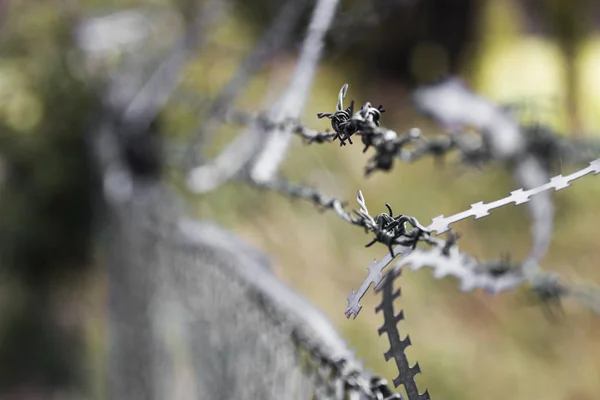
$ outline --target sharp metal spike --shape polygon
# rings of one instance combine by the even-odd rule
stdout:
[[[511,192],[509,196],[490,203],[486,203],[480,202],[473,204],[469,210],[463,211],[447,217],[441,215],[432,219],[432,222],[426,229],[431,232],[435,232],[438,234],[448,231],[451,224],[470,217],[474,217],[478,219],[489,215],[491,210],[513,203],[519,205],[529,202],[532,196],[547,190],[552,189],[556,191],[569,187],[571,182],[587,175],[591,173],[596,174],[600,173],[600,158],[591,162],[589,166],[566,176],[558,175],[550,179],[548,183],[528,190],[520,189]]]
[[[346,95],[348,87],[348,85],[349,84],[345,83],[340,90],[340,91],[338,95],[338,102],[336,107],[336,111],[343,111],[343,101]]]
[[[559,190],[569,187],[571,182],[575,180],[590,174],[596,175],[600,173],[600,159],[596,159],[589,164],[589,166],[566,176],[560,175],[551,178],[548,183],[528,190],[518,189],[511,192],[510,196],[488,203],[479,202],[471,205],[470,209],[446,217],[442,215],[433,218],[431,224],[422,229],[431,233],[440,234],[449,231],[452,223],[471,217],[482,218],[490,214],[491,210],[513,203],[519,205],[529,202],[531,196],[550,189]],[[480,276],[476,279],[461,278],[461,289],[467,291],[479,288],[495,293],[518,285],[524,277],[513,275],[504,277],[493,282]],[[404,259],[415,250],[398,244],[394,249],[393,255],[388,252],[380,261],[372,264],[370,268],[376,268],[380,272],[393,260],[394,256],[402,254]],[[442,277],[448,275],[456,276],[460,278],[460,274],[457,275],[457,269],[453,267],[451,263],[443,263],[439,262],[435,265],[443,265],[448,268],[435,268],[435,277]],[[353,314],[355,319],[361,307],[357,304],[352,309],[347,308],[346,313],[347,319]],[[411,268],[416,269],[414,259],[409,262],[401,262],[401,264],[412,264]],[[366,281],[372,282],[368,276],[361,287],[362,289]],[[360,194],[364,204],[364,199]],[[363,291],[359,298],[363,296]]]

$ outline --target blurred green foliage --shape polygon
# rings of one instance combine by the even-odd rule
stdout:
[[[96,184],[85,141],[95,111],[99,108],[99,90],[88,80],[84,81],[77,69],[77,53],[73,50],[70,17],[56,4],[14,6],[11,10],[11,18],[3,28],[0,50],[0,157],[2,164],[2,179],[0,193],[0,275],[12,285],[0,305],[3,311],[0,318],[0,391],[4,393],[16,387],[69,387],[83,378],[81,347],[83,343],[76,330],[66,328],[61,322],[65,311],[55,297],[89,268]]]

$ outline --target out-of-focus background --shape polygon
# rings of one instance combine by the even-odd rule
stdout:
[[[591,0],[520,1],[516,0],[351,0],[342,1],[325,43],[326,49],[300,121],[313,129],[328,129],[328,121],[317,119],[316,113],[334,109],[340,87],[349,82],[348,100],[385,105],[382,125],[400,132],[419,126],[425,136],[443,134],[443,129],[414,110],[410,96],[412,89],[450,75],[459,75],[478,93],[497,103],[516,105],[520,122],[545,124],[563,136],[600,140],[600,4]],[[50,216],[41,222],[30,215],[37,196],[47,196],[31,182],[43,182],[43,191],[65,186],[77,192],[82,180],[55,178],[76,171],[85,175],[76,151],[48,139],[88,126],[83,113],[94,107],[94,96],[65,76],[64,69],[77,77],[80,66],[56,61],[65,50],[68,24],[86,17],[91,55],[87,69],[108,70],[128,51],[143,51],[146,57],[160,61],[170,42],[181,33],[181,18],[175,8],[196,7],[193,0],[176,4],[170,1],[0,1],[0,119],[3,129],[2,157],[21,157],[25,153],[47,160],[42,171],[33,172],[24,167],[23,182],[33,189],[10,197],[10,188],[2,188],[0,247],[18,247],[2,260],[3,268],[17,259],[33,283],[42,272],[35,267],[55,256],[57,269],[66,263],[95,264],[84,257],[80,243],[61,244],[61,238],[85,236],[89,230],[88,209],[72,214],[69,226],[53,225],[53,218],[71,205],[57,194],[48,210],[36,211]],[[436,399],[600,399],[600,317],[579,304],[567,301],[559,318],[549,319],[539,307],[530,304],[524,290],[493,296],[482,293],[461,293],[452,278],[438,281],[427,270],[403,274],[401,301],[406,317],[400,328],[412,338],[409,359],[420,363],[423,374],[416,379]],[[351,289],[360,286],[370,262],[386,253],[385,246],[363,247],[371,238],[331,214],[318,212],[313,206],[232,181],[212,192],[200,195],[183,194],[194,216],[223,224],[271,256],[278,276],[316,304],[332,320],[369,368],[391,380],[398,372],[382,357],[389,344],[376,333],[383,320],[373,311],[378,300],[370,291],[363,300],[364,307],[357,319],[345,319],[346,298]],[[503,165],[464,166],[451,156],[439,164],[429,157],[412,164],[397,164],[391,172],[378,172],[365,180],[364,167],[368,158],[360,145],[340,147],[336,144],[306,145],[296,138],[282,171],[286,177],[350,201],[361,188],[373,213],[384,211],[386,201],[399,213],[414,216],[426,225],[433,216],[457,212],[478,201],[492,201],[517,188]],[[186,69],[182,84],[164,110],[160,132],[174,149],[202,125],[203,109],[237,71],[242,60],[254,48],[284,2],[274,0],[226,1],[197,55]],[[599,218],[595,199],[600,193],[598,177],[588,177],[553,195],[557,211],[554,238],[541,266],[575,283],[600,282]],[[105,277],[100,267],[92,267],[80,293],[67,293],[55,306],[67,323],[83,330],[84,373],[98,398],[105,398],[104,352],[107,346]],[[529,219],[524,207],[506,206],[483,220],[458,223],[454,228],[462,234],[461,249],[483,259],[495,259],[508,252],[513,260],[523,259],[530,247]],[[304,36],[311,9],[298,1],[301,22],[255,72],[237,103],[238,110],[264,111],[286,85]],[[15,332],[8,328],[20,289],[10,283],[11,271],[1,269],[0,296],[2,339],[0,343],[0,383],[8,385],[22,355],[13,353],[6,344],[36,333],[35,327]],[[214,132],[204,156],[215,156],[242,128],[226,125]],[[44,252],[31,254],[22,242],[34,233],[50,243]],[[123,19],[119,29],[101,30],[101,18],[110,15]],[[19,146],[13,146],[12,136],[26,137]],[[66,167],[54,160],[66,157],[73,163]],[[30,357],[46,357],[32,347]],[[67,118],[80,124],[62,125]]]

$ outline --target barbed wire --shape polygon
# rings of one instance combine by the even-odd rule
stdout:
[[[392,169],[394,159],[408,164],[427,156],[440,158],[455,150],[459,152],[461,163],[480,166],[496,158],[488,140],[483,140],[478,132],[455,128],[450,130],[448,134],[432,137],[423,136],[419,128],[413,128],[400,135],[393,130],[380,127],[381,112],[385,112],[382,106],[373,107],[370,102],[365,103],[361,109],[354,113],[354,101],[348,108],[343,109],[343,102],[349,85],[345,84],[339,92],[336,109],[333,113],[321,112],[317,114],[318,118],[330,118],[332,130],[319,131],[309,128],[296,119],[288,118],[276,123],[260,112],[245,112],[238,110],[229,110],[221,115],[228,123],[244,125],[257,122],[264,129],[290,129],[291,133],[303,139],[306,144],[323,144],[339,140],[341,146],[354,143],[351,138],[355,135],[360,136],[364,146],[363,152],[374,147],[375,153],[368,161],[365,171],[367,176],[378,170],[387,171]],[[524,148],[542,161],[548,169],[558,158],[562,162],[581,163],[600,156],[600,142],[561,137],[546,127],[536,125],[522,127],[525,140]]]
[[[435,217],[429,227],[422,226],[415,218],[402,215],[394,216],[391,205],[385,204],[389,212],[371,216],[361,191],[356,192],[359,208],[350,213],[345,208],[347,204],[337,199],[324,196],[314,189],[290,183],[280,179],[262,186],[289,196],[307,200],[323,210],[333,210],[342,220],[363,228],[374,236],[368,246],[378,242],[387,246],[390,252],[385,256],[391,261],[398,252],[403,255],[384,276],[383,269],[388,263],[372,263],[367,277],[357,292],[353,290],[348,297],[347,317],[356,317],[362,307],[360,301],[372,283],[383,299],[375,311],[384,313],[384,324],[379,330],[379,335],[386,334],[390,343],[390,350],[384,354],[386,361],[393,358],[400,374],[393,381],[395,387],[403,384],[409,399],[422,400],[430,398],[428,392],[420,393],[413,378],[421,371],[418,363],[410,368],[404,351],[410,344],[410,338],[401,339],[396,324],[404,318],[402,312],[395,314],[392,301],[401,295],[399,290],[394,292],[392,287],[395,278],[400,275],[403,266],[408,266],[412,271],[427,267],[432,268],[434,279],[440,279],[450,276],[457,278],[463,291],[471,291],[479,288],[491,293],[514,289],[526,283],[530,283],[530,291],[550,316],[555,306],[560,306],[563,298],[570,296],[600,314],[600,291],[594,287],[569,285],[561,281],[557,275],[541,272],[532,276],[525,273],[530,269],[524,268],[525,263],[512,263],[507,257],[492,261],[480,262],[474,257],[459,251],[457,244],[460,235],[449,232],[445,240],[431,235],[436,229],[439,233],[448,231],[450,223],[472,216],[481,217],[488,216],[490,210],[510,203],[521,204],[528,201],[535,194],[551,188],[558,190],[568,187],[572,181],[592,173],[600,173],[600,159],[593,162],[586,168],[564,177],[560,175],[550,180],[546,185],[526,191],[520,190],[512,192],[509,197],[488,204],[478,203],[472,206],[471,210],[448,217]],[[418,243],[426,243],[431,248],[416,248]],[[334,368],[336,363],[328,363],[330,368]],[[402,398],[397,395],[382,398]],[[413,226],[408,230],[407,225]]]
[[[367,247],[381,242],[389,251],[382,260],[369,268],[369,274],[357,292],[353,290],[348,299],[347,318],[360,312],[360,300],[372,283],[383,298],[376,311],[384,314],[384,322],[378,334],[386,333],[391,346],[384,358],[395,360],[400,375],[392,381],[395,387],[403,385],[410,400],[430,399],[428,392],[420,393],[413,377],[421,371],[418,364],[410,367],[404,351],[410,344],[410,338],[400,339],[397,323],[404,318],[402,311],[396,313],[393,302],[401,293],[393,290],[393,284],[404,266],[414,269],[430,267],[436,280],[450,275],[458,278],[462,290],[481,288],[490,292],[497,292],[530,283],[533,292],[543,303],[553,303],[568,295],[587,299],[599,309],[600,301],[594,301],[594,289],[566,285],[555,275],[542,273],[530,274],[529,264],[537,266],[540,251],[535,252],[536,256],[523,263],[510,263],[508,259],[492,262],[479,262],[473,257],[458,250],[457,235],[449,234],[446,240],[432,236],[449,230],[451,223],[470,217],[481,218],[487,216],[492,209],[512,203],[521,204],[528,202],[532,196],[552,188],[556,190],[568,187],[571,181],[587,174],[600,172],[600,159],[592,162],[590,166],[565,177],[559,175],[546,184],[514,191],[507,197],[488,204],[481,202],[473,204],[470,209],[449,217],[440,216],[433,219],[432,224],[426,227],[413,217],[401,214],[395,216],[390,204],[386,204],[387,212],[371,215],[361,190],[357,192],[358,209],[347,212],[345,203],[335,198],[326,197],[315,190],[273,176],[284,156],[288,138],[280,133],[292,132],[310,144],[340,141],[340,146],[353,145],[353,137],[360,136],[364,153],[373,148],[375,154],[369,160],[364,172],[368,176],[377,171],[390,171],[396,161],[411,162],[427,155],[441,156],[455,149],[459,150],[465,162],[478,163],[500,158],[511,159],[517,146],[545,161],[544,154],[550,154],[562,145],[551,136],[537,135],[534,142],[530,141],[520,147],[521,136],[512,123],[507,129],[514,139],[508,149],[498,144],[492,145],[494,138],[485,137],[481,140],[460,129],[454,129],[450,135],[431,139],[422,138],[421,131],[415,128],[401,134],[379,125],[384,108],[367,102],[355,112],[353,100],[346,109],[343,104],[349,85],[342,85],[334,113],[317,113],[318,118],[329,118],[333,132],[309,129],[288,115],[298,116],[307,95],[307,89],[319,60],[324,35],[328,29],[337,4],[337,0],[321,0],[315,9],[316,21],[307,36],[304,61],[299,64],[296,76],[282,100],[283,105],[266,115],[250,115],[233,112],[226,113],[231,119],[243,124],[253,123],[270,135],[269,143],[257,155],[262,172],[248,175],[250,182],[257,186],[309,201],[323,210],[332,210],[343,220],[364,230],[373,236]],[[309,352],[317,367],[317,375],[325,375],[316,397],[323,397],[359,394],[364,398],[376,400],[403,398],[399,393],[393,393],[384,379],[371,375],[346,359],[334,359],[296,330],[292,330],[292,339]],[[179,72],[194,46],[196,33],[193,29],[186,39],[149,82],[126,110],[122,119],[142,128],[150,122],[172,94],[179,79]],[[220,114],[228,99],[234,98],[247,77],[243,71],[238,85],[237,77],[208,114]],[[388,271],[385,280],[382,271],[399,253],[404,256]],[[295,4],[288,2],[287,14],[293,17]],[[548,153],[540,152],[541,144],[550,144]],[[260,54],[255,60],[250,56],[249,64],[263,59]],[[157,98],[149,96],[150,92],[161,92]],[[425,248],[417,247],[420,243],[431,247]]]
[[[600,173],[600,158],[585,168],[566,176],[558,175],[545,184],[527,191],[521,189],[511,192],[511,196],[486,204],[482,202],[473,204],[470,209],[448,217],[440,216],[433,218],[430,226],[424,227],[416,222],[415,227],[420,230],[419,237],[423,242],[434,246],[433,250],[427,251],[415,248],[416,244],[411,247],[404,243],[396,243],[396,248],[377,262],[373,262],[369,267],[367,276],[357,291],[352,290],[348,297],[347,318],[351,315],[357,316],[361,308],[359,302],[372,282],[376,286],[382,278],[382,271],[395,257],[394,251],[403,255],[394,268],[410,264],[414,270],[430,265],[434,270],[434,278],[439,279],[448,275],[455,276],[461,283],[461,290],[470,291],[478,288],[494,293],[516,288],[526,282],[546,282],[538,278],[545,275],[540,273],[536,260],[530,257],[513,269],[505,264],[497,264],[492,269],[490,263],[480,264],[472,257],[458,252],[456,247],[457,237],[453,234],[445,241],[432,236],[433,232],[442,233],[448,231],[450,224],[473,216],[477,219],[490,215],[491,210],[511,203],[522,204],[530,201],[531,196],[552,188],[558,190],[568,187],[573,180],[583,177],[591,173],[596,174]],[[537,289],[543,292],[545,284]],[[358,204],[365,200],[361,197]]]
[[[346,202],[324,196],[316,190],[287,182],[280,178],[258,185],[264,188],[274,190],[288,196],[308,200],[322,210],[332,210],[344,221],[363,227],[375,237],[366,246],[379,242],[387,246],[389,252],[379,263],[375,262],[369,267],[367,276],[357,291],[352,290],[349,296],[346,316],[357,315],[361,308],[359,303],[371,284],[376,285],[381,281],[383,268],[398,254],[409,255],[417,249],[411,260],[426,260],[439,266],[433,274],[437,277],[445,276],[444,268],[463,278],[463,288],[480,288],[494,293],[521,285],[528,275],[530,282],[538,276],[538,261],[544,247],[546,232],[539,238],[537,249],[509,275],[497,274],[497,268],[487,268],[492,264],[499,268],[506,266],[501,263],[476,263],[472,257],[463,255],[448,262],[456,238],[439,244],[430,252],[415,248],[420,239],[430,245],[437,243],[431,235],[434,231],[438,234],[448,231],[450,223],[473,216],[477,219],[487,216],[492,209],[512,203],[519,205],[530,201],[532,196],[552,188],[559,190],[569,186],[569,182],[590,173],[597,174],[600,169],[600,160],[591,163],[588,167],[567,176],[558,175],[547,182],[528,190],[520,189],[512,192],[510,196],[487,204],[481,202],[473,204],[470,209],[449,217],[440,216],[433,219],[431,225],[425,228],[413,218],[401,215],[394,218],[390,204],[386,204],[389,212],[373,216],[369,214],[362,192],[358,191],[357,202],[361,208],[350,213],[344,209]],[[395,159],[405,162],[412,162],[426,155],[442,156],[454,149],[459,149],[463,162],[481,164],[495,157],[487,141],[467,131],[455,130],[448,135],[430,139],[424,138],[416,128],[399,137],[394,131],[380,127],[381,113],[385,111],[382,106],[373,107],[369,101],[355,113],[353,100],[346,109],[343,103],[349,86],[345,83],[339,92],[335,112],[317,114],[318,118],[330,118],[333,131],[322,132],[307,128],[297,120],[288,119],[278,123],[304,139],[306,143],[328,143],[339,140],[341,146],[352,143],[353,135],[360,136],[366,151],[373,146],[376,150],[365,170],[367,176],[376,170],[390,170]],[[526,150],[535,153],[547,163],[551,156],[562,149],[572,147],[578,148],[582,145],[558,139],[547,131],[531,130],[532,142]],[[231,122],[243,124],[256,121],[267,129],[273,128],[274,123],[260,113],[248,114],[232,111],[226,116]],[[548,289],[548,284],[532,289],[539,294]],[[460,92],[473,102],[472,94]],[[467,272],[477,265],[477,274]],[[441,253],[446,257],[443,261],[435,256]],[[406,223],[412,224],[412,228],[407,230]],[[427,96],[420,102],[427,104]]]
[[[315,344],[300,335],[297,331],[292,331],[292,341],[297,344],[299,348],[307,352],[310,363],[306,368],[314,373],[317,385],[315,395],[315,399],[343,399],[347,395],[353,398],[351,394],[359,394],[361,399],[370,400],[394,400],[403,399],[402,394],[393,392],[386,379],[363,370],[360,365],[348,363],[344,358],[332,359]]]
[[[312,188],[292,183],[280,178],[266,182],[258,182],[250,181],[255,187],[271,190],[285,195],[292,198],[299,198],[310,202],[322,211],[331,210],[341,219],[353,225],[364,228],[366,232],[372,233],[374,237],[365,247],[369,247],[376,243],[381,243],[387,246],[391,255],[394,256],[394,245],[413,247],[421,240],[428,241],[429,235],[421,224],[414,217],[403,215],[394,216],[390,205],[386,203],[389,213],[381,213],[375,216],[370,215],[361,191],[357,190],[357,201],[360,207],[349,213],[346,209],[347,203],[336,198],[332,198],[324,195]]]
[[[595,293],[595,289],[589,288],[587,295],[583,295],[582,289],[561,284],[552,275],[540,272],[537,264],[532,269],[533,260],[527,259],[521,263],[510,263],[506,260],[479,262],[474,257],[458,251],[457,243],[459,235],[450,232],[446,240],[433,236],[434,232],[440,233],[447,232],[451,223],[473,216],[480,218],[487,216],[491,209],[512,203],[523,204],[538,192],[552,188],[558,190],[568,187],[570,181],[590,174],[600,172],[600,160],[595,160],[590,166],[565,177],[559,175],[543,186],[527,191],[519,190],[513,191],[509,197],[486,204],[480,202],[472,205],[471,209],[448,217],[441,216],[434,218],[429,226],[423,226],[416,218],[404,215],[394,216],[390,205],[386,203],[389,213],[382,213],[372,216],[369,211],[361,191],[357,191],[357,201],[359,208],[350,212],[346,210],[347,204],[339,199],[326,196],[314,189],[279,179],[264,183],[253,183],[258,187],[278,192],[289,197],[302,199],[310,202],[322,211],[331,210],[344,221],[363,228],[373,236],[367,247],[377,243],[385,245],[390,252],[379,262],[374,262],[367,268],[368,274],[357,290],[352,290],[348,297],[348,305],[345,313],[347,318],[358,315],[362,307],[360,301],[371,285],[376,286],[382,281],[384,268],[398,255],[403,254],[393,268],[398,269],[406,265],[414,270],[426,267],[432,268],[434,278],[441,279],[449,275],[458,278],[461,290],[468,291],[482,289],[490,293],[496,293],[517,288],[526,283],[530,283],[532,292],[545,301],[570,294],[595,310],[600,310],[600,299],[590,293]],[[417,248],[419,242],[431,246],[429,249]],[[535,274],[527,273],[536,270]]]
[[[394,307],[394,300],[400,297],[401,293],[401,289],[394,291],[393,283],[401,274],[401,270],[391,270],[386,277],[376,289],[381,295],[381,302],[374,311],[383,313],[384,322],[378,331],[380,336],[385,333],[390,344],[390,349],[384,353],[385,361],[394,360],[399,373],[397,377],[392,380],[395,387],[402,385],[406,391],[408,400],[430,400],[430,396],[427,390],[421,394],[415,381],[415,376],[422,372],[418,363],[410,367],[405,351],[412,343],[408,334],[404,339],[400,339],[400,335],[397,324],[404,319],[404,313],[401,309],[397,314]]]
[[[524,129],[514,124],[487,103],[483,105],[460,85],[458,93],[464,101],[489,111],[492,121],[477,120],[475,126],[484,131],[480,136],[461,128],[470,116],[454,114],[454,104],[439,112],[438,119],[452,128],[449,134],[433,138],[423,138],[419,129],[414,128],[400,135],[394,131],[380,126],[381,115],[385,110],[368,102],[355,112],[353,100],[346,109],[343,103],[349,87],[346,83],[339,92],[335,111],[318,113],[317,118],[329,118],[333,130],[321,131],[307,128],[296,118],[286,118],[275,121],[264,113],[247,113],[231,110],[222,115],[226,122],[245,125],[252,124],[265,131],[287,131],[303,139],[307,144],[340,142],[340,146],[352,145],[354,137],[360,137],[365,152],[372,148],[374,152],[365,169],[366,177],[378,170],[387,171],[392,169],[395,161],[412,162],[428,155],[439,157],[457,149],[464,163],[481,164],[495,159],[515,164],[515,173],[523,188],[511,192],[510,196],[488,203],[479,202],[471,205],[470,209],[447,217],[441,216],[434,218],[429,226],[423,226],[413,217],[400,214],[395,216],[390,204],[386,204],[387,211],[372,216],[360,189],[357,193],[358,208],[348,212],[346,203],[336,198],[326,196],[315,189],[289,182],[279,176],[259,181],[248,175],[243,178],[254,186],[308,201],[323,211],[331,210],[343,221],[362,228],[372,236],[366,247],[381,242],[389,251],[379,262],[375,261],[369,266],[367,276],[356,291],[352,290],[347,299],[346,317],[357,316],[361,309],[360,300],[372,284],[379,293],[383,290],[383,300],[378,310],[387,310],[385,321],[379,333],[386,332],[392,346],[385,359],[394,358],[401,374],[394,382],[395,387],[402,382],[411,399],[429,399],[428,392],[421,394],[412,386],[419,366],[409,368],[405,358],[401,361],[406,342],[400,341],[395,324],[402,318],[402,314],[394,315],[392,302],[397,296],[391,292],[391,283],[405,265],[413,270],[430,267],[436,280],[452,275],[457,278],[463,291],[478,289],[491,293],[496,293],[529,284],[530,291],[544,306],[559,304],[564,297],[570,296],[600,313],[600,292],[596,288],[565,284],[558,276],[539,271],[539,261],[549,242],[549,230],[552,226],[552,203],[547,193],[549,189],[559,190],[570,186],[571,182],[586,175],[600,173],[600,159],[591,162],[589,166],[566,176],[559,175],[549,179],[545,177],[555,154],[570,154],[576,163],[584,159],[577,151],[585,145],[561,139],[551,133],[537,129]],[[433,235],[448,232],[452,223],[469,217],[482,218],[489,215],[491,210],[512,203],[516,205],[527,203],[535,198],[540,212],[531,211],[534,230],[534,250],[523,262],[513,263],[506,257],[499,260],[482,262],[457,248],[458,235],[450,232],[445,240]],[[343,374],[334,360],[323,361],[347,386],[353,373]],[[426,108],[432,100],[427,92],[421,92],[420,104]],[[384,276],[383,269],[399,254],[403,255]],[[452,83],[441,90],[456,90],[456,85]],[[493,122],[503,127],[491,133]],[[504,132],[507,139],[504,143],[499,138]],[[428,247],[417,247],[420,243]]]

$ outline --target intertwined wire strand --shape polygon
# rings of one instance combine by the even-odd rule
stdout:
[[[367,246],[378,242],[388,246],[389,252],[381,261],[373,263],[368,269],[369,273],[357,291],[352,290],[348,298],[347,317],[356,316],[361,308],[359,302],[371,285],[377,285],[381,280],[383,270],[397,254],[414,255],[405,262],[416,269],[427,264],[433,268],[435,277],[452,275],[460,278],[463,290],[483,289],[493,293],[516,287],[525,282],[550,282],[546,279],[539,280],[538,264],[549,242],[548,230],[552,224],[552,204],[548,197],[539,195],[551,189],[559,190],[569,186],[572,181],[591,173],[597,174],[600,169],[600,161],[596,160],[587,167],[567,176],[558,175],[544,183],[540,181],[546,174],[537,172],[540,165],[534,158],[527,156],[515,166],[517,178],[529,186],[512,192],[508,197],[489,203],[477,202],[470,209],[448,217],[442,215],[434,218],[428,227],[421,226],[414,218],[401,215],[394,217],[390,205],[386,204],[389,212],[370,216],[363,194],[358,192],[357,201],[360,207],[352,214],[346,211],[342,201],[325,197],[317,191],[278,179],[260,185],[288,195],[309,200],[322,209],[331,209],[345,221],[362,227],[374,236]],[[338,95],[335,113],[318,113],[319,118],[330,118],[333,132],[321,132],[310,130],[294,120],[282,121],[295,133],[305,139],[307,143],[324,143],[339,140],[341,146],[352,143],[353,135],[360,136],[366,152],[371,147],[375,148],[375,153],[366,169],[367,176],[375,170],[390,170],[395,159],[409,163],[427,154],[440,156],[453,149],[458,149],[466,162],[484,162],[494,157],[507,157],[523,139],[520,131],[491,105],[466,90],[465,86],[452,80],[442,86],[418,92],[416,97],[421,107],[426,108],[436,104],[429,90],[442,95],[454,96],[478,109],[488,109],[487,113],[503,130],[492,132],[498,127],[490,126],[490,121],[481,119],[476,121],[488,139],[483,141],[474,139],[470,134],[459,132],[431,140],[424,139],[416,128],[400,137],[394,131],[379,127],[383,106],[373,107],[368,101],[355,113],[353,101],[346,109],[343,103],[349,85],[343,85]],[[474,258],[460,253],[453,245],[457,240],[441,241],[432,237],[433,233],[439,234],[448,231],[452,223],[470,217],[481,218],[489,215],[491,210],[512,203],[519,205],[532,201],[537,205],[532,206],[534,246],[529,257],[509,274],[498,274],[496,269],[487,267],[500,263],[479,263]],[[441,110],[435,110],[439,119],[450,125],[467,122],[468,118],[478,118],[472,113],[461,115],[462,108],[454,112],[455,103],[444,110],[442,101]],[[239,122],[254,120],[268,126],[271,122],[260,115],[249,116],[231,112],[230,118]],[[430,250],[414,249],[420,240],[434,247]],[[497,136],[510,131],[508,144],[503,142]],[[544,147],[549,143],[554,143],[552,136],[546,136]],[[537,286],[536,293],[545,291]],[[539,182],[538,186],[530,186],[534,182]],[[539,135],[533,138],[539,142]],[[533,151],[537,149],[524,146]],[[408,230],[407,223],[413,227]]]
[[[433,232],[441,233],[448,231],[450,224],[469,217],[482,218],[488,215],[491,210],[511,203],[520,204],[528,202],[533,195],[551,189],[559,190],[570,186],[570,182],[587,175],[591,173],[596,174],[600,173],[600,159],[594,161],[587,167],[566,176],[558,175],[545,184],[527,191],[521,189],[511,192],[510,196],[487,204],[480,202],[472,205],[470,209],[447,217],[440,216],[434,218],[429,226],[423,228],[417,221],[415,226],[421,231],[418,237],[424,242],[434,247],[430,250],[415,249],[415,244],[411,247],[398,242],[394,251],[403,255],[394,268],[398,269],[404,265],[411,265],[412,269],[417,269],[428,266],[434,269],[434,277],[441,278],[450,275],[459,279],[461,286],[461,290],[469,291],[480,288],[491,293],[496,293],[514,288],[524,283],[534,280],[540,275],[536,264],[533,269],[529,263],[535,262],[528,258],[515,269],[506,269],[501,273],[478,262],[472,257],[459,252],[456,246],[456,238],[452,237],[447,242],[431,236]],[[369,273],[356,293],[353,289],[348,298],[348,306],[345,313],[348,318],[352,315],[357,316],[361,308],[359,301],[366,292],[371,284],[377,285],[381,279],[383,269],[396,257],[393,251],[383,257],[379,262],[373,262],[368,269]]]
[[[353,137],[361,137],[364,151],[375,150],[364,171],[367,176],[377,171],[390,171],[395,161],[412,162],[428,155],[440,157],[456,149],[465,163],[480,164],[494,160],[504,161],[511,168],[522,187],[505,198],[489,203],[477,202],[467,210],[448,217],[441,215],[434,218],[429,226],[423,226],[413,217],[394,214],[390,205],[386,204],[388,212],[371,216],[362,192],[357,193],[358,210],[347,211],[343,201],[323,195],[317,190],[288,182],[273,173],[284,151],[261,151],[263,167],[254,170],[264,172],[246,175],[245,179],[253,185],[309,201],[322,210],[331,210],[344,221],[364,229],[372,237],[367,247],[379,242],[388,248],[388,252],[380,261],[372,263],[367,276],[358,289],[349,294],[346,317],[357,316],[361,309],[360,300],[372,284],[382,290],[383,269],[398,255],[403,255],[388,273],[390,284],[405,265],[413,269],[431,267],[435,278],[454,276],[459,280],[461,289],[467,291],[480,288],[493,294],[529,283],[535,294],[546,303],[570,295],[584,299],[596,309],[600,308],[598,299],[587,291],[564,284],[556,276],[539,271],[539,263],[548,246],[552,229],[553,207],[548,191],[564,189],[575,179],[600,172],[600,158],[587,167],[567,176],[559,175],[549,179],[550,155],[541,150],[549,148],[561,154],[572,145],[551,135],[539,135],[523,129],[495,106],[467,90],[464,85],[452,80],[442,84],[417,91],[415,98],[420,109],[432,116],[450,130],[449,134],[432,139],[424,138],[416,127],[401,135],[380,125],[383,106],[374,107],[369,101],[355,111],[353,101],[345,108],[344,101],[348,88],[346,83],[340,90],[334,112],[317,113],[318,118],[330,118],[332,131],[321,132],[306,127],[294,116],[275,118],[268,114],[250,114],[229,110],[223,117],[230,122],[250,125],[265,132],[288,132],[301,137],[307,144],[340,141],[340,146],[353,145]],[[518,205],[528,203],[532,220],[533,249],[524,262],[511,264],[507,259],[493,262],[481,262],[457,249],[457,235],[450,234],[446,240],[434,236],[449,231],[451,223],[470,217],[478,219],[489,215],[491,210],[509,204]],[[395,341],[387,358],[394,357],[400,370],[398,381],[410,386],[417,371],[398,361],[402,352]],[[388,320],[398,322],[402,314],[393,317],[393,313],[387,316],[383,329],[390,338],[398,333]],[[429,398],[427,392],[420,394],[415,389],[408,398],[421,399]],[[461,128],[467,125],[480,129],[480,137]],[[273,141],[283,144],[288,139],[278,138]],[[388,304],[396,297],[388,294]]]

